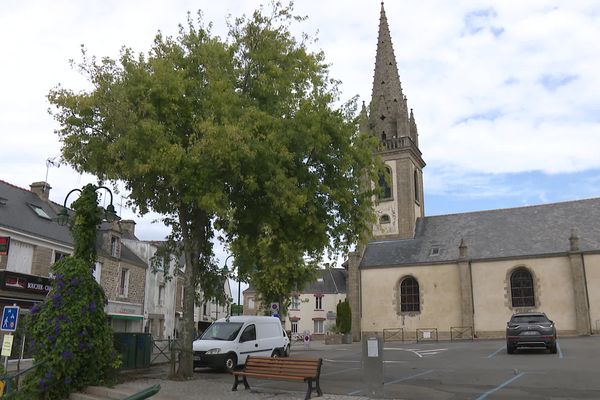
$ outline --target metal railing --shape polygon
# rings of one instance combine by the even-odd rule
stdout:
[[[437,342],[438,340],[438,329],[436,328],[423,328],[419,329],[416,329],[416,339],[417,343],[427,341],[433,341]]]
[[[24,375],[32,371],[36,368],[46,363],[46,361],[42,361],[42,362],[35,364],[28,368],[16,373],[16,374],[11,375],[7,373],[4,375],[0,376],[0,381],[3,381],[4,383],[3,391],[0,391],[0,397],[4,400],[9,400],[15,397],[18,393],[18,386],[19,378]]]
[[[404,342],[404,329],[402,328],[393,328],[389,329],[383,329],[383,341],[386,342],[399,341]]]
[[[451,327],[450,330],[450,335],[451,341],[460,340],[469,340],[473,341],[474,340],[474,336],[473,327],[469,326],[465,327]]]

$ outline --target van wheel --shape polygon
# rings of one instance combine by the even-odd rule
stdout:
[[[281,357],[281,350],[279,349],[274,349],[272,354],[271,357],[273,358],[277,358]]]
[[[231,354],[228,354],[224,362],[224,369],[229,372],[233,371],[233,370],[237,365],[237,357],[235,354],[229,353]]]

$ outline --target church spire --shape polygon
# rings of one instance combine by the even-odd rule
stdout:
[[[403,94],[395,57],[388,23],[383,2],[381,6],[377,47],[370,114],[370,124],[373,129],[373,133],[382,141],[398,137],[410,136],[410,128],[406,100]]]

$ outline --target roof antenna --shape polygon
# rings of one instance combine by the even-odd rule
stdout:
[[[46,160],[46,174],[44,182],[43,192],[46,192],[48,184],[48,174],[50,166],[56,167],[59,168],[61,163],[56,161],[56,157],[51,157]]]

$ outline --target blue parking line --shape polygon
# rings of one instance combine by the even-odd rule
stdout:
[[[395,380],[387,382],[384,382],[384,385],[392,384],[397,383],[415,378],[424,375],[434,372],[434,370],[428,370],[423,372],[405,377]],[[347,393],[347,395],[354,395],[359,393],[363,391],[365,389],[360,389]]]
[[[492,358],[502,350],[505,349],[505,346],[503,346],[501,347],[493,353],[487,356],[487,358]]]
[[[561,359],[563,358],[563,354],[559,344],[559,340],[557,338],[556,343],[557,349],[559,354],[559,358]]]
[[[508,380],[494,388],[478,397],[476,400],[482,400],[486,398],[491,394],[492,394],[506,386],[526,374],[526,372],[522,372]]]

